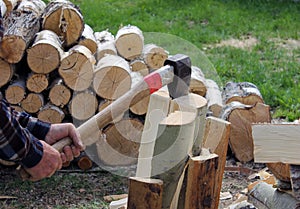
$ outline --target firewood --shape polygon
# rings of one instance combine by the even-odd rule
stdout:
[[[235,156],[241,163],[248,162],[254,159],[253,152],[254,148],[253,147],[252,126],[251,128],[252,123],[258,123],[269,122],[271,121],[270,108],[269,106],[261,103],[257,103],[254,105],[246,105],[239,102],[232,102],[223,107],[221,114],[221,118],[231,123],[231,127],[229,143],[231,149]]]
[[[4,32],[4,36],[1,43],[0,57],[1,57],[10,63],[18,63],[22,58],[26,50],[33,39],[35,35],[40,29],[40,18],[44,9],[46,5],[42,0],[31,1],[27,0],[23,0],[20,4],[16,10],[11,11],[9,15],[4,20],[4,26],[6,29]],[[22,28],[22,30],[19,29]]]
[[[92,160],[87,156],[85,152],[82,152],[78,157],[74,159],[74,161],[81,170],[88,170],[92,168],[93,164]]]
[[[26,112],[31,113],[37,113],[44,104],[44,98],[42,94],[33,93],[29,93],[24,100],[21,101],[21,106]]]
[[[162,180],[156,179],[152,179],[135,177],[131,177],[129,180],[129,186],[128,201],[127,208],[130,209],[142,208],[161,209],[162,207],[162,198],[164,191],[163,184],[164,184]]]
[[[82,92],[76,93],[74,94],[72,99],[69,103],[69,111],[71,115],[75,118],[79,120],[85,120],[93,116],[95,113],[97,109],[98,105],[98,101],[95,94],[91,91],[89,90],[87,90]]]
[[[46,74],[51,72],[59,67],[62,57],[63,59],[64,53],[61,41],[60,41],[58,36],[53,31],[47,30],[43,30],[38,33],[37,33],[33,44],[27,50],[27,62],[29,67],[33,72]]]
[[[103,197],[103,200],[106,202],[110,202],[120,200],[126,198],[128,198],[128,194],[120,194],[116,195],[107,195]]]
[[[107,100],[102,100],[99,102],[98,111],[99,112],[101,111],[108,106],[113,102],[115,101]],[[124,115],[124,113],[122,113],[122,114],[118,116],[114,115],[114,117],[112,123],[116,123],[120,121],[120,119],[121,121]]]
[[[61,123],[63,120],[65,116],[65,113],[59,107],[52,105],[48,103],[49,104],[47,104],[41,108],[37,115],[38,119],[42,120],[42,121],[54,124],[55,123]]]
[[[149,70],[146,64],[143,60],[139,59],[137,59],[130,61],[130,64],[129,62],[132,71],[134,72],[138,72],[143,76],[145,76],[149,74]]]
[[[81,36],[84,29],[84,24],[83,17],[78,7],[71,2],[67,0],[54,0],[47,4],[42,17],[42,29],[53,30],[61,39],[64,47],[69,47],[76,44]]]
[[[285,163],[266,163],[266,165],[273,175],[279,180],[286,182],[290,182],[290,165]]]
[[[60,75],[63,79],[65,84],[70,88],[73,90],[77,91],[81,91],[85,90],[91,86],[92,81],[93,77],[95,60],[89,49],[84,46],[80,45],[75,45],[75,46],[70,49],[69,48],[68,55],[63,58],[59,67],[58,71]]]
[[[223,93],[222,91],[223,104],[227,104],[231,102],[236,101],[248,105],[252,105],[256,103],[257,102],[264,103],[262,96],[257,86],[249,82],[233,83],[235,82],[229,82],[225,85]]]
[[[96,53],[97,49],[97,47],[96,38],[95,38],[93,29],[87,24],[86,25],[85,23],[83,32],[81,36],[78,44],[86,47],[90,50],[93,55]]]
[[[2,13],[3,16],[4,14],[7,15],[15,8],[20,1],[21,0],[3,0],[4,4],[5,2],[6,8],[6,13]]]
[[[1,75],[0,80],[0,87],[1,87],[7,84],[12,78],[14,74],[15,70],[15,66],[0,58],[0,71]]]
[[[119,56],[113,55],[107,55],[101,59],[97,64],[95,68],[94,76],[93,81],[93,87],[96,94],[105,99],[114,100],[118,98],[126,92],[131,88],[131,83],[130,68],[128,62]]]
[[[211,111],[213,117],[220,117],[220,114],[223,107],[222,99],[222,95],[220,89],[218,85],[215,81],[210,79],[206,79],[207,92],[205,96],[208,102],[208,110]]]
[[[192,68],[191,79],[189,89],[190,87],[190,92],[195,93],[201,96],[205,96],[207,91],[206,82],[205,76],[204,75],[200,68],[196,67],[197,66],[192,66]]]
[[[63,107],[66,105],[67,105],[71,98],[71,94],[72,96],[70,89],[64,84],[62,79],[60,78],[58,78],[54,80],[50,86],[49,97],[50,101],[55,105],[62,108]]]
[[[106,30],[107,31],[95,32],[94,35],[96,39],[97,44],[97,48],[96,57],[97,62],[107,54],[116,55],[117,55],[117,50],[115,46],[115,39],[114,37],[110,32]]]
[[[32,92],[36,93],[40,93],[45,90],[48,86],[48,80],[47,75],[43,74],[31,73],[27,78],[26,85],[27,89]]]
[[[21,102],[25,97],[26,91],[25,81],[22,79],[18,79],[14,81],[9,85],[5,91],[5,97],[7,101],[11,104],[17,104]]]
[[[119,29],[116,35],[115,40],[115,45],[119,55],[127,60],[131,60],[137,58],[138,56],[139,58],[142,53],[144,45],[144,37],[142,32],[138,27],[130,25],[126,26],[124,26]]]
[[[161,47],[154,44],[146,44],[143,49],[142,55],[143,59],[147,65],[150,70],[154,70],[158,69],[164,65],[164,63],[168,56],[168,52],[166,51]]]
[[[23,108],[18,105],[11,105],[12,109],[13,107],[15,111],[22,112],[25,110],[21,109]]]

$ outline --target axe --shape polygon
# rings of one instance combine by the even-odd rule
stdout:
[[[188,56],[181,54],[177,54],[170,57],[164,62],[164,66],[148,75],[126,93],[101,111],[89,119],[77,128],[81,137],[82,141],[85,146],[95,143],[98,139],[91,137],[92,133],[98,132],[114,120],[114,118],[120,115],[144,98],[155,92],[167,84],[171,98],[176,98],[182,96],[187,95],[189,91],[189,85],[191,77],[191,61]],[[65,146],[72,144],[72,140],[67,137],[53,144],[52,147],[61,152]],[[22,179],[27,179],[24,168],[19,173]]]

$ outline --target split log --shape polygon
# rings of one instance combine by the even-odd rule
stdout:
[[[5,60],[10,63],[18,63],[22,58],[24,54],[26,49],[32,41],[35,35],[40,29],[40,18],[43,11],[46,5],[42,0],[31,1],[27,0],[23,0],[20,4],[16,10],[11,11],[9,15],[4,20],[4,26],[6,29],[4,32],[4,36],[1,43],[0,53],[0,57],[1,57]],[[19,29],[22,28],[22,30]]]
[[[119,200],[113,201],[109,204],[109,209],[127,209],[128,198],[126,197],[124,198]]]
[[[142,32],[138,27],[129,25],[121,28],[118,31],[115,38],[115,45],[119,55],[125,59],[128,60],[132,60],[140,56],[142,53],[144,45],[144,37]]]
[[[233,83],[235,82],[229,82],[225,85],[223,93],[222,91],[223,104],[227,104],[231,102],[236,101],[237,101],[243,104],[249,105],[253,105],[257,102],[264,103],[262,96],[256,85],[253,84],[249,82]]]
[[[86,120],[91,117],[94,116],[98,106],[98,102],[95,94],[92,92],[88,90],[85,90],[87,91],[76,93],[74,94],[72,99],[69,103],[69,111],[72,116],[73,117],[79,120]]]
[[[36,93],[40,93],[45,90],[48,86],[48,80],[47,75],[43,74],[31,73],[28,77],[26,82],[26,86],[29,91]]]
[[[11,104],[17,104],[21,102],[25,97],[26,92],[25,81],[22,79],[18,79],[14,81],[9,85],[5,91],[5,97],[7,101]]]
[[[206,79],[207,92],[205,96],[208,102],[208,110],[211,111],[213,117],[220,117],[220,113],[221,113],[223,107],[222,98],[222,94],[218,85],[216,82],[210,79]]]
[[[95,59],[93,55],[91,53],[89,49],[84,46],[78,45],[77,44],[68,51],[68,55],[63,58],[61,62],[61,64],[58,70],[59,74],[63,78],[64,82],[67,86],[73,90],[77,91],[81,91],[85,90],[90,87],[92,82],[94,70]]]
[[[15,66],[0,58],[0,75],[1,73],[0,82],[0,87],[1,87],[7,84],[12,78],[14,74],[15,70]]]
[[[158,179],[150,179],[135,177],[131,177],[129,180],[129,188],[128,201],[127,208],[129,209],[146,208],[157,209],[161,209],[162,207],[162,198],[164,190],[163,187],[164,182]]]
[[[158,46],[154,44],[146,44],[143,49],[142,55],[143,59],[147,65],[150,70],[155,70],[161,68],[164,64],[165,61],[168,57],[168,53],[163,48]]]
[[[130,61],[130,64],[129,62],[132,71],[134,72],[138,72],[143,76],[145,76],[149,74],[149,70],[146,64],[143,60],[139,59],[137,59]]]
[[[62,44],[58,36],[53,31],[47,30],[43,30],[38,33],[37,33],[33,43],[31,47],[27,49],[27,62],[29,67],[33,72],[38,73],[46,74],[51,72],[59,67],[61,60],[64,56],[64,52],[62,46]]]
[[[22,109],[28,113],[37,113],[44,104],[44,98],[42,94],[30,93],[26,96],[26,98],[22,100],[21,105]]]
[[[45,29],[53,31],[61,38],[64,47],[69,47],[76,44],[82,34],[84,28],[84,24],[83,17],[78,7],[71,2],[67,0],[54,0],[47,4],[42,17],[42,29]]]
[[[299,208],[300,202],[296,200],[293,196],[287,193],[274,188],[270,185],[264,182],[259,182],[253,189],[249,191],[248,196],[248,201],[258,208],[263,209],[282,209],[284,208],[295,209]]]
[[[231,127],[229,143],[231,149],[235,156],[241,163],[248,162],[254,159],[253,155],[254,145],[253,147],[252,126],[251,128],[252,123],[258,123],[269,122],[271,121],[270,108],[269,106],[261,103],[257,103],[254,105],[246,105],[239,102],[232,102],[223,107],[221,114],[221,118],[231,123]]]
[[[113,166],[131,165],[137,163],[138,152],[140,144],[141,137],[143,129],[143,123],[136,119],[124,119],[116,123],[110,125],[102,131],[105,136],[105,141],[106,143],[100,146],[97,146],[97,151],[98,155],[102,162],[106,165]]]
[[[97,44],[97,48],[96,57],[97,62],[105,56],[106,54],[117,55],[117,50],[115,46],[115,39],[113,35],[108,31],[107,30],[105,31],[99,32],[95,32],[94,35],[96,39]]]
[[[205,96],[207,91],[206,82],[205,76],[204,75],[200,68],[196,67],[197,66],[192,66],[191,79],[189,87],[190,91],[191,92],[197,94],[201,96]]]
[[[72,96],[70,89],[64,85],[63,80],[60,78],[55,79],[50,86],[49,97],[50,101],[55,105],[62,108],[63,107],[66,105],[67,105],[71,98],[71,94]]]
[[[50,104],[46,104],[46,105],[42,107],[40,111],[39,111],[37,115],[38,119],[39,119],[45,122],[52,123],[50,124],[60,123],[62,122],[65,116],[64,112],[58,107]]]
[[[96,39],[94,35],[94,31],[93,30],[89,25],[86,24],[85,23],[83,32],[81,36],[78,44],[86,47],[90,50],[93,55],[95,54],[97,50],[97,46]]]
[[[128,91],[131,87],[131,83],[130,68],[128,62],[119,56],[113,55],[107,55],[101,59],[97,64],[95,68],[94,76],[93,81],[93,87],[96,94],[105,99],[111,100],[115,100]]]

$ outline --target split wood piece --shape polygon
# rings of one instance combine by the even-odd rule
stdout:
[[[26,86],[29,91],[36,93],[40,93],[45,90],[48,86],[48,80],[47,75],[43,74],[31,73],[28,77],[26,82]]]
[[[137,26],[127,25],[129,26],[124,26],[120,28],[117,32],[115,39],[115,45],[119,55],[127,60],[132,60],[136,58],[141,56],[143,50],[144,44],[144,37],[142,32]]]
[[[225,85],[223,93],[222,91],[223,104],[227,104],[231,102],[236,101],[248,105],[253,105],[258,102],[263,103],[264,103],[262,96],[257,86],[249,82],[245,82],[237,83],[233,82],[229,82]]]
[[[128,62],[119,56],[113,55],[107,55],[101,59],[97,64],[95,68],[94,76],[93,81],[93,87],[96,94],[105,99],[111,100],[115,100],[121,96],[128,91],[131,87],[131,82],[132,84],[130,73],[130,68]]]
[[[94,70],[95,59],[90,50],[84,46],[80,45],[76,45],[68,51],[68,55],[63,58],[61,62],[61,64],[58,70],[59,74],[63,78],[64,82],[67,86],[73,90],[77,91],[81,91],[85,90],[90,87],[92,82]]]
[[[168,52],[166,51],[161,47],[154,44],[146,44],[143,49],[142,55],[143,59],[147,65],[150,70],[156,70],[162,67],[163,66],[165,61],[168,57]]]
[[[152,94],[151,94],[147,112],[144,124],[144,129],[142,133],[141,141],[139,150],[139,154],[136,175],[138,177],[151,177],[151,162],[157,134],[159,123],[168,115],[170,103],[171,99],[168,92],[163,87],[162,89]]]
[[[87,90],[86,91],[77,93],[74,94],[71,101],[69,103],[69,111],[72,117],[73,117],[79,120],[86,120],[93,116],[94,116],[98,106],[98,101],[95,94],[91,91]]]
[[[28,113],[37,113],[44,104],[44,98],[42,94],[33,93],[29,93],[26,97],[26,98],[22,100],[21,105],[22,109]]]
[[[185,112],[177,111],[168,115],[159,125],[156,138],[151,167],[151,176],[155,178],[161,179],[164,183],[164,187],[162,209],[169,209],[176,191],[178,182],[183,172],[189,157],[188,153],[190,153],[192,148],[195,135],[196,127],[195,129],[197,114],[190,112]]]
[[[9,14],[17,5],[20,1],[21,0],[3,0],[4,4],[5,2],[6,8],[6,16],[9,15]],[[3,12],[2,14],[4,14]]]
[[[138,115],[145,115],[147,113],[148,105],[149,105],[150,95],[144,98],[136,104],[130,107],[130,111],[135,114]],[[131,72],[130,74],[132,82],[131,88],[132,88],[139,82],[143,80],[143,76],[138,72]]]
[[[33,43],[32,46],[27,49],[27,62],[29,67],[33,72],[38,73],[46,74],[51,72],[58,68],[60,64],[61,60],[64,56],[64,51],[62,47],[62,44],[57,34],[52,31],[48,30],[43,30],[38,33],[37,33]]]
[[[217,177],[218,160],[218,156],[215,154],[204,155],[200,154],[202,155],[196,157],[192,157],[189,161],[188,170],[187,184],[185,204],[185,208],[194,209],[200,208],[215,209],[218,204],[215,199],[216,189],[215,185]]]
[[[1,73],[0,82],[0,87],[4,86],[5,85],[10,82],[14,74],[15,70],[15,66],[0,58],[0,75]]]
[[[50,101],[55,105],[62,108],[69,103],[69,102],[71,98],[71,90],[64,84],[62,79],[60,78],[58,78],[54,80],[50,86],[49,97]]]
[[[162,180],[158,179],[153,179],[136,177],[133,177],[129,178],[129,188],[128,201],[127,208],[129,209],[146,208],[157,209],[161,209],[162,207],[162,201],[164,190],[163,186],[164,184]]]
[[[115,195],[107,195],[103,197],[103,199],[105,202],[109,202],[116,201],[126,198],[128,198],[128,194],[119,194]],[[127,202],[126,203],[127,205]]]
[[[41,108],[37,115],[38,119],[39,119],[45,122],[52,123],[50,124],[60,123],[62,122],[65,116],[65,113],[59,107],[52,105],[48,103],[49,104],[47,104]]]
[[[128,199],[126,196],[126,198],[120,199],[121,200],[112,201],[109,206],[109,209],[127,209],[127,205]]]
[[[8,103],[13,104],[19,104],[25,97],[26,92],[25,81],[22,79],[18,79],[14,81],[9,85],[5,91],[5,97]]]
[[[207,91],[206,96],[205,96],[208,101],[208,110],[211,111],[213,117],[220,117],[220,113],[221,113],[223,107],[222,98],[222,94],[218,85],[215,81],[210,79],[206,79],[206,83]]]
[[[271,121],[270,108],[269,106],[261,103],[257,103],[254,105],[246,105],[239,102],[232,102],[223,107],[221,114],[221,118],[231,123],[231,128],[229,142],[230,147],[235,156],[241,163],[248,162],[254,159],[253,154],[254,146],[253,148],[252,126],[251,128],[252,123],[262,123]]]
[[[262,209],[282,209],[284,208],[295,209],[299,208],[300,202],[296,200],[293,196],[285,192],[283,192],[277,189],[273,188],[273,186],[264,182],[259,182],[253,189],[249,191],[248,196],[248,201],[252,203],[255,207]]]
[[[290,165],[285,163],[280,163],[281,162],[277,163],[266,163],[266,165],[273,175],[279,180],[286,182],[290,182]],[[255,155],[254,158],[255,160]]]
[[[67,0],[54,0],[47,4],[42,17],[42,29],[45,29],[53,31],[59,36],[62,41],[64,47],[69,47],[77,43],[84,29],[84,24],[83,17],[78,7],[69,1]]]
[[[18,63],[22,58],[24,54],[26,49],[33,40],[35,35],[40,29],[40,18],[45,7],[45,3],[41,0],[31,1],[27,0],[23,0],[20,4],[16,10],[12,10],[7,18],[4,19],[4,26],[6,29],[4,32],[4,36],[1,43],[0,57],[1,57],[5,60],[10,63]],[[22,28],[22,30],[19,29]]]
[[[203,148],[209,149],[211,152],[218,155],[218,162],[217,166],[215,182],[214,187],[214,195],[213,197],[215,205],[211,208],[218,208],[218,207],[222,185],[223,176],[225,168],[226,163],[227,151],[229,141],[230,131],[230,123],[227,121],[214,117],[207,117],[206,119],[206,123],[204,135],[203,140]]]
[[[143,123],[136,119],[124,119],[116,123],[110,125],[102,131],[105,136],[105,142],[101,146],[97,146],[97,152],[100,159],[105,165],[110,166],[120,166],[136,164],[137,160],[140,143],[142,133],[143,129]]]
[[[203,73],[199,67],[193,66],[192,65],[191,79],[189,87],[190,88],[190,92],[197,94],[201,96],[205,96],[207,91],[207,86],[205,77]]]
[[[107,31],[95,32],[94,34],[97,44],[97,51],[95,56],[97,61],[97,62],[107,54],[116,55],[117,55],[117,50],[115,44],[115,39],[113,35],[110,32],[106,30]]]
[[[145,76],[149,74],[149,70],[146,64],[143,60],[139,59],[135,59],[135,60],[130,61],[130,67],[133,72],[138,72],[143,76]]]
[[[87,156],[85,152],[82,152],[78,157],[74,159],[74,160],[78,167],[82,170],[88,170],[92,168],[93,164],[92,160]]]
[[[106,108],[108,106],[113,102],[115,101],[105,100],[103,100],[99,102],[98,111],[99,112]],[[122,114],[118,116],[114,116],[112,122],[110,123],[116,123],[120,121],[120,119],[121,121],[124,115],[124,113],[122,113]]]
[[[81,36],[78,44],[86,47],[90,50],[93,55],[95,54],[97,50],[97,46],[96,39],[94,35],[94,31],[93,30],[89,25],[86,24],[85,23],[83,32]]]

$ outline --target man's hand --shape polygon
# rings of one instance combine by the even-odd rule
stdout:
[[[43,147],[43,155],[41,161],[35,166],[31,168],[25,168],[26,171],[31,175],[29,179],[31,181],[37,181],[42,179],[48,177],[52,176],[57,170],[61,169],[62,165],[62,161],[60,153],[45,142],[43,141],[39,141],[42,143]]]
[[[66,146],[63,148],[63,152],[61,154],[61,158],[63,163],[74,160],[74,157],[78,157],[80,154],[80,152],[84,150],[84,147],[80,138],[80,134],[72,123],[62,123],[58,124],[52,124],[49,131],[46,136],[45,141],[49,144],[51,145],[60,140],[66,137],[70,137],[74,143],[70,146]]]

